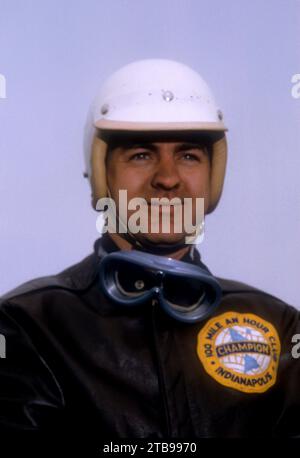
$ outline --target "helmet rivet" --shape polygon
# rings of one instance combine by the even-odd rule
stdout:
[[[168,91],[163,91],[163,92],[162,96],[165,101],[168,102],[172,101],[174,99],[174,95],[171,91],[167,90]]]
[[[221,110],[218,110],[217,113],[218,118],[221,122],[223,119],[223,114]]]
[[[143,280],[137,280],[134,284],[135,288],[138,290],[140,290],[144,288],[144,284]]]
[[[103,106],[102,104],[101,110],[101,114],[103,115],[107,114],[109,110],[109,106],[108,104],[104,104]]]

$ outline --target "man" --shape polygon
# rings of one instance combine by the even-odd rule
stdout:
[[[135,211],[130,207],[125,218],[118,198],[120,190],[126,190],[128,199],[144,198],[144,217],[154,223],[152,198],[179,199],[178,207],[185,207],[185,199],[192,198],[191,217],[195,230],[200,227],[195,204],[197,198],[204,198],[204,214],[210,214],[218,204],[224,180],[227,148],[223,118],[207,85],[197,73],[182,64],[166,60],[146,60],[127,65],[111,76],[103,86],[92,108],[87,124],[85,143],[87,175],[91,180],[93,206],[103,210],[101,199],[110,197],[115,204],[118,231],[110,229],[95,244],[94,254],[56,276],[35,280],[11,292],[1,300],[0,331],[6,338],[7,354],[0,362],[0,430],[5,431],[69,431],[87,434],[94,439],[112,437],[157,439],[180,438],[299,435],[300,427],[296,415],[299,410],[298,381],[300,364],[291,356],[291,337],[299,331],[299,312],[273,296],[241,283],[214,278],[201,261],[195,246],[187,242],[188,230],[175,231],[175,208],[166,203],[171,224],[168,233],[164,232],[160,220],[156,231],[136,231],[128,224]],[[166,210],[161,206],[159,216]]]

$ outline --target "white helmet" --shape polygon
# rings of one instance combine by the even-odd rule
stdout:
[[[149,59],[134,62],[121,68],[105,81],[91,106],[86,125],[84,142],[86,169],[85,176],[90,177],[93,192],[94,204],[99,198],[107,196],[105,159],[107,150],[106,135],[115,131],[120,132],[131,132],[188,131],[199,132],[211,135],[213,139],[210,199],[208,213],[214,210],[220,198],[223,185],[226,165],[227,147],[222,112],[217,106],[210,89],[200,75],[187,66],[174,61],[162,59]]]

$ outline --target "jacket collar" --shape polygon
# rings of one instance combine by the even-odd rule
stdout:
[[[100,246],[108,253],[119,251],[119,248],[115,243],[108,233],[104,233],[94,244],[94,251],[97,255],[98,254]],[[201,266],[202,263],[201,260],[200,254],[194,245],[191,245],[191,249],[180,259],[181,261],[186,262],[193,263]]]
[[[101,258],[98,254],[100,243],[104,249],[108,253],[120,250],[107,233],[105,234],[94,243],[94,253],[86,257],[79,263],[66,269],[57,275],[39,278],[29,281],[9,292],[1,297],[1,301],[5,300],[9,300],[22,295],[43,290],[58,288],[69,290],[84,290],[88,288],[93,284],[97,277]],[[257,291],[256,289],[239,282],[217,278],[221,285],[224,293],[252,291]],[[192,247],[190,251],[180,260],[201,266],[205,266],[202,262],[198,251]]]

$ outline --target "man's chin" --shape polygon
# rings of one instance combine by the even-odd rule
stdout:
[[[145,242],[155,245],[166,245],[172,247],[172,245],[185,244],[185,235],[183,234],[171,234],[159,233],[157,234],[135,234],[135,238],[142,243]]]

